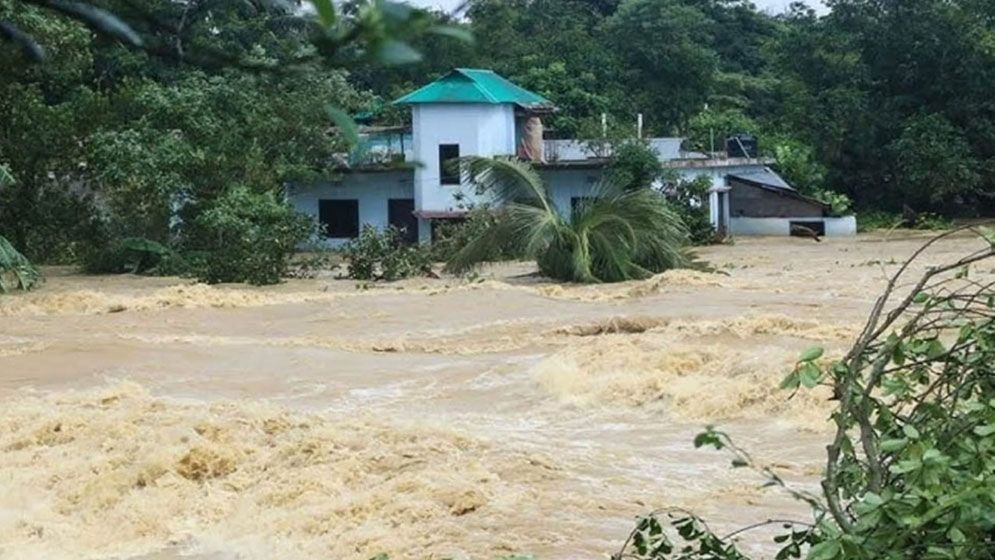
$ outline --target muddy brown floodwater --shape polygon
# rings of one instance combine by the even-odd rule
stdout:
[[[890,272],[924,240],[873,235],[851,240],[752,239],[699,251],[720,273],[673,271],[647,281],[610,286],[563,286],[536,280],[528,263],[489,267],[479,281],[416,280],[364,289],[347,280],[297,280],[272,288],[209,287],[174,278],[88,277],[51,269],[46,286],[33,293],[0,298],[0,559],[46,558],[365,559],[383,551],[396,560],[528,553],[544,559],[603,558],[618,547],[638,514],[675,505],[697,511],[721,530],[772,518],[807,518],[806,510],[715,452],[693,450],[692,437],[707,423],[718,424],[791,483],[814,488],[822,465],[829,403],[819,391],[788,399],[775,387],[802,350],[819,343],[833,356],[844,352]],[[935,259],[975,247],[974,240],[956,239],[939,247]],[[770,551],[761,539],[748,537],[743,546],[762,556]]]

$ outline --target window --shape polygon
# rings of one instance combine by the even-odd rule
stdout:
[[[458,144],[439,144],[439,158],[440,180],[440,185],[458,185],[461,183],[460,178],[459,166],[457,161],[460,156],[460,149]]]
[[[324,226],[326,238],[354,238],[359,236],[359,217],[358,200],[319,200],[319,221]]]

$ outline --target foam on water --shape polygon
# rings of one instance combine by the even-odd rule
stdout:
[[[527,549],[530,539],[507,527],[507,533],[484,537],[488,525],[513,516],[515,502],[531,493],[531,483],[561,475],[552,459],[517,453],[494,453],[490,443],[447,429],[409,422],[402,426],[366,418],[295,414],[260,402],[184,403],[154,398],[141,386],[124,382],[98,391],[15,398],[0,406],[0,474],[5,491],[0,500],[0,555],[6,559],[89,558],[142,554],[179,543],[203,551],[211,547],[252,557],[366,558],[383,551],[395,558],[426,558],[458,553],[461,544],[474,543],[475,553],[498,550],[513,543]]]

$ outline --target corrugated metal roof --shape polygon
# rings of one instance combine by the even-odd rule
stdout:
[[[729,177],[756,184],[790,191],[796,190],[781,177],[767,166],[760,170],[730,174]]]
[[[551,108],[553,103],[539,95],[520,87],[490,70],[458,68],[439,79],[394,101],[395,104],[456,103],[514,104],[527,108]]]

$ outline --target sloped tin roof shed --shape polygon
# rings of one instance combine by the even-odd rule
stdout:
[[[435,81],[394,101],[394,104],[443,104],[458,103],[493,104],[514,104],[528,110],[537,111],[548,111],[553,109],[553,104],[544,97],[519,86],[490,70],[479,69],[457,68]]]

